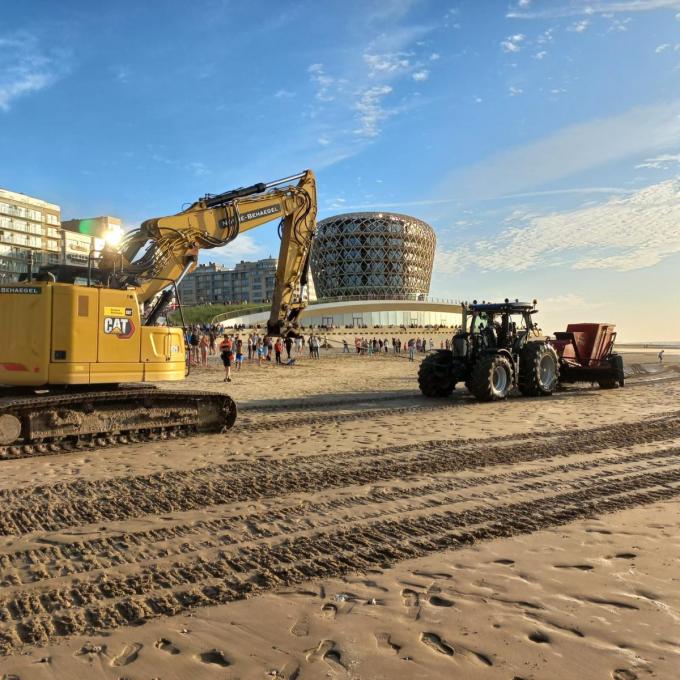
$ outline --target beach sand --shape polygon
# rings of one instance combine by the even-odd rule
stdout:
[[[680,503],[680,358],[668,352],[661,367],[643,352],[627,356],[633,370],[624,389],[607,391],[581,385],[542,399],[510,398],[506,403],[478,404],[463,392],[443,401],[423,399],[416,387],[417,364],[396,356],[360,357],[327,353],[317,362],[302,356],[293,367],[247,366],[226,385],[217,362],[192,372],[183,387],[229,392],[241,407],[236,427],[226,435],[211,435],[1,462],[0,493],[0,678],[225,678],[421,678],[592,679],[678,678],[680,665]]]

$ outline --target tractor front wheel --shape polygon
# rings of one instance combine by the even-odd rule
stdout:
[[[512,368],[509,360],[505,356],[498,354],[484,354],[478,359],[473,368],[471,377],[467,384],[471,393],[480,401],[491,401],[505,399],[513,387]]]
[[[424,396],[438,398],[450,396],[454,390],[455,384],[453,373],[453,369],[452,352],[447,350],[440,350],[424,358],[420,365],[418,375],[418,381],[421,391]]]
[[[557,354],[552,345],[546,342],[530,342],[525,345],[520,355],[520,361],[518,387],[524,396],[549,396],[555,389],[559,381],[559,362]]]

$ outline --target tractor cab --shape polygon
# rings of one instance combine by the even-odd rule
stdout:
[[[511,352],[520,350],[536,328],[531,316],[537,312],[535,303],[506,300],[502,303],[479,303],[475,300],[472,304],[463,304],[463,328],[453,339],[453,356],[467,356],[470,351],[506,349]]]

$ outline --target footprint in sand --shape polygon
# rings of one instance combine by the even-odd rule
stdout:
[[[309,635],[309,621],[305,618],[301,618],[294,623],[290,630],[291,634],[297,637],[305,637]]]
[[[231,663],[222,651],[215,649],[211,649],[196,656],[201,662],[208,664],[217,665],[223,667],[227,667],[231,665]]]
[[[332,668],[336,670],[346,670],[342,662],[342,656],[340,651],[335,646],[336,643],[332,640],[321,640],[317,646],[317,647],[307,652],[306,657],[308,661],[313,662],[322,659]]]
[[[180,653],[180,650],[169,640],[165,638],[161,638],[154,643],[154,647],[155,647],[172,655],[176,655]]]
[[[138,657],[139,652],[143,646],[141,643],[127,643],[119,654],[112,658],[111,662],[111,666],[118,667],[127,665],[134,662]]]
[[[533,642],[540,644],[545,644],[550,643],[550,639],[548,635],[541,631],[537,630],[529,634],[528,638]]]
[[[410,616],[417,620],[420,612],[420,596],[418,592],[409,588],[404,588],[401,593],[403,600],[403,604],[407,609]]]
[[[401,646],[393,642],[392,642],[390,633],[384,632],[375,633],[376,642],[379,649],[397,654],[400,650]]]
[[[627,669],[617,669],[612,672],[612,680],[637,680],[638,676],[634,672]]]
[[[81,648],[74,653],[74,657],[83,657],[83,660],[87,662],[92,662],[96,657],[105,655],[106,651],[106,645],[97,645],[87,642]]]
[[[334,619],[337,614],[337,608],[334,604],[330,603],[326,603],[322,606],[321,610],[324,617],[330,619]]]
[[[452,656],[456,653],[452,646],[447,643],[437,634],[429,632],[423,632],[420,637],[421,641],[427,646],[437,652],[448,656]]]
[[[449,607],[453,606],[453,602],[441,596],[437,595],[429,595],[428,602],[434,606],[441,607]]]

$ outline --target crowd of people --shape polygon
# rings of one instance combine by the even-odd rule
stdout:
[[[232,382],[232,369],[237,372],[242,369],[244,361],[259,366],[270,364],[283,365],[292,365],[306,350],[310,359],[319,359],[321,347],[330,348],[328,340],[312,332],[306,338],[302,333],[297,337],[276,338],[268,337],[259,328],[247,333],[238,328],[225,330],[218,326],[207,324],[190,326],[186,332],[187,360],[188,365],[194,367],[208,367],[208,357],[218,355],[224,367],[224,382]],[[403,340],[399,337],[384,338],[356,336],[354,342],[354,352],[361,356],[370,356],[383,354],[407,355],[409,361],[415,361],[416,354],[422,354],[435,349],[435,343],[432,338],[414,337]],[[447,338],[439,342],[439,349],[451,349],[451,340]],[[342,353],[351,353],[349,340],[342,339]]]
[[[312,333],[306,339],[303,334],[295,338],[271,338],[256,330],[247,334],[233,331],[224,331],[218,326],[206,324],[190,326],[186,331],[187,363],[193,367],[208,367],[208,356],[219,355],[225,369],[224,382],[232,382],[232,367],[237,372],[241,370],[244,361],[255,362],[261,367],[263,361],[283,365],[292,365],[297,357],[307,348],[311,359],[320,359],[319,352],[322,342],[318,335]]]
[[[416,353],[425,353],[434,349],[434,342],[432,338],[429,339],[417,337],[403,341],[398,337],[392,337],[391,341],[386,338],[372,338],[356,337],[354,341],[355,352],[359,355],[364,355],[368,356],[377,355],[382,353],[387,354],[391,352],[396,355],[407,354],[410,361],[414,361]],[[350,353],[349,344],[347,340],[343,340],[343,353]]]

